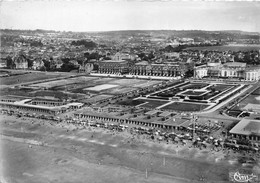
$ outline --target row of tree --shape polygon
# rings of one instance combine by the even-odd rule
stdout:
[[[93,49],[97,47],[97,44],[92,41],[82,40],[75,40],[77,41],[73,41],[72,40],[71,45],[76,46],[85,46],[85,48],[89,49]]]

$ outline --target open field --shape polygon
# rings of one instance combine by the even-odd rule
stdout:
[[[139,105],[139,107],[152,108],[156,108],[169,102],[170,101],[160,100],[155,100],[143,99],[139,99],[144,102],[146,103],[144,104]]]
[[[241,109],[246,106],[246,105],[250,103],[255,104],[260,104],[260,100],[258,99],[259,95],[249,95],[248,97],[243,100],[239,103],[239,108]]]
[[[161,83],[161,81],[154,81],[138,79],[127,79],[109,78],[95,77],[91,77],[79,76],[81,77],[76,77],[67,79],[63,79],[54,81],[45,82],[41,82],[34,84],[28,86],[30,86],[34,87],[51,88],[56,91],[58,90],[81,93],[84,93],[89,90],[98,93],[100,92],[110,94],[116,94],[120,92],[130,91],[129,87],[134,88],[143,88]]]
[[[118,102],[119,105],[134,106],[135,106],[145,103],[145,101],[141,100],[134,100],[131,99],[127,100]]]
[[[118,80],[113,80],[108,83],[115,84],[123,86],[127,86],[130,87],[128,86],[136,87],[144,83],[147,83],[147,80],[133,79],[116,79]],[[156,81],[155,83],[157,83]]]
[[[112,88],[106,91],[109,93],[114,94],[120,94],[130,92],[136,90],[136,88],[124,87],[115,87],[117,88]]]
[[[244,45],[239,46],[233,45],[226,45],[222,46],[214,46],[198,47],[192,47],[185,49],[188,50],[200,50],[217,51],[229,51],[227,50],[234,51],[245,51],[258,50],[260,49],[260,45],[246,45],[242,46]]]
[[[33,84],[29,86],[35,87],[39,87],[48,88],[59,86],[63,86],[75,83],[79,83],[81,82],[74,79],[64,79],[60,80],[57,80],[48,82]]]
[[[189,102],[185,103],[186,102],[174,102],[174,103],[167,105],[161,109],[166,109],[176,111],[199,111],[204,109],[208,107],[210,105],[202,104],[197,104]]]
[[[21,88],[13,88],[6,86],[0,89],[1,95],[15,95],[31,97],[44,96],[44,95],[67,99],[69,98],[78,99],[86,99],[90,96],[97,95],[104,95],[108,96],[119,95],[150,86],[151,87],[158,84],[163,81],[157,81],[138,79],[111,78],[98,77],[80,76],[74,76],[70,78],[68,74],[66,79],[62,78],[55,80],[56,76],[57,77],[62,75],[58,73],[32,72],[34,73],[26,74],[25,73],[26,77],[21,77],[23,81],[18,80],[11,83],[21,83],[26,82],[33,81],[33,83],[29,83],[25,85]],[[54,80],[46,81],[40,79],[52,78]],[[9,78],[7,77],[1,79],[3,80],[7,79],[6,83],[9,82]],[[97,100],[94,98],[93,102]]]
[[[184,183],[189,182],[198,183],[202,181],[207,182],[229,182],[228,175],[229,171],[240,168],[247,169],[239,164],[237,159],[233,157],[224,158],[224,154],[220,152],[213,153],[209,151],[190,148],[188,146],[169,144],[164,143],[160,144],[139,138],[132,139],[131,135],[127,133],[115,134],[103,130],[99,130],[94,128],[73,130],[73,127],[67,127],[55,124],[51,122],[36,120],[33,125],[30,119],[17,119],[5,116],[2,120],[1,141],[4,179],[8,182],[30,183],[37,182],[54,182],[58,183],[69,182],[80,182],[119,183],[123,182],[128,183],[144,182],[159,183],[166,183],[170,182],[179,183]],[[38,145],[36,144],[44,141],[44,145]],[[147,169],[147,179],[145,174]]]
[[[170,101],[164,100],[159,100],[143,99],[139,99],[133,100],[129,99],[131,100],[122,101],[117,104],[131,106],[136,106],[150,108],[155,108],[160,106],[169,102]]]
[[[1,85],[9,85],[20,84],[26,82],[31,82],[35,81],[48,79],[57,78],[65,76],[67,76],[63,73],[54,73],[52,74],[44,72],[32,72],[34,73],[29,73],[21,75],[12,76],[8,77],[0,78],[0,81]],[[69,72],[67,75],[69,76]]]
[[[260,97],[260,87],[251,94],[255,95],[259,95]]]
[[[118,87],[118,85],[106,84],[101,84],[103,85],[98,85],[93,87],[85,88],[84,90],[96,91],[100,91],[110,89],[116,87]]]

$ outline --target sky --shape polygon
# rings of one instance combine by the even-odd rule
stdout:
[[[64,31],[77,31],[81,32],[94,31],[129,30],[238,30],[254,32],[260,32],[260,2],[222,1],[175,1],[163,0],[159,1],[155,0],[116,0],[112,1],[100,0],[70,0],[65,1],[57,0],[29,0],[25,1],[17,0],[11,1],[3,0],[0,4],[0,27],[3,29],[40,29]]]

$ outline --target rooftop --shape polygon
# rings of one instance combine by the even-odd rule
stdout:
[[[256,120],[248,119],[245,118],[243,119],[236,125],[230,130],[230,133],[242,135],[255,135],[260,136],[260,120]]]
[[[186,121],[190,121],[191,120],[180,118],[173,118],[175,117],[171,118],[165,121],[164,123],[165,125],[178,126],[182,126],[182,123],[183,125]]]
[[[146,61],[142,61],[135,64],[136,65],[148,65],[148,62]]]
[[[161,111],[157,110],[151,110],[153,111],[149,111],[144,114],[147,115],[151,115],[151,116],[155,115],[159,113],[163,113]]]
[[[231,67],[246,67],[246,63],[236,62],[228,62],[224,64],[224,66]]]
[[[100,62],[107,63],[126,63],[128,61],[124,60],[105,60]]]

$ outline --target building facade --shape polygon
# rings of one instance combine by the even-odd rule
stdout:
[[[172,77],[183,76],[185,71],[186,70],[179,66],[181,65],[173,64],[151,64],[146,61],[142,61],[142,62],[137,63],[130,68],[130,70],[129,74],[135,75],[154,76],[159,76],[164,77],[162,76],[168,77]]]
[[[128,61],[122,60],[106,60],[104,61],[100,61],[98,64],[98,71],[99,73],[114,74],[121,74],[128,73],[129,66]]]
[[[13,59],[15,66],[16,69],[28,69],[28,62],[25,56],[23,55],[16,55]]]
[[[256,67],[248,67],[247,68],[246,63],[233,62],[229,62],[224,64],[218,63],[209,63],[206,65],[199,66],[194,68],[194,77],[200,79],[204,77],[216,77],[233,78],[237,78],[246,80],[251,81],[255,81],[260,79],[260,68]]]

